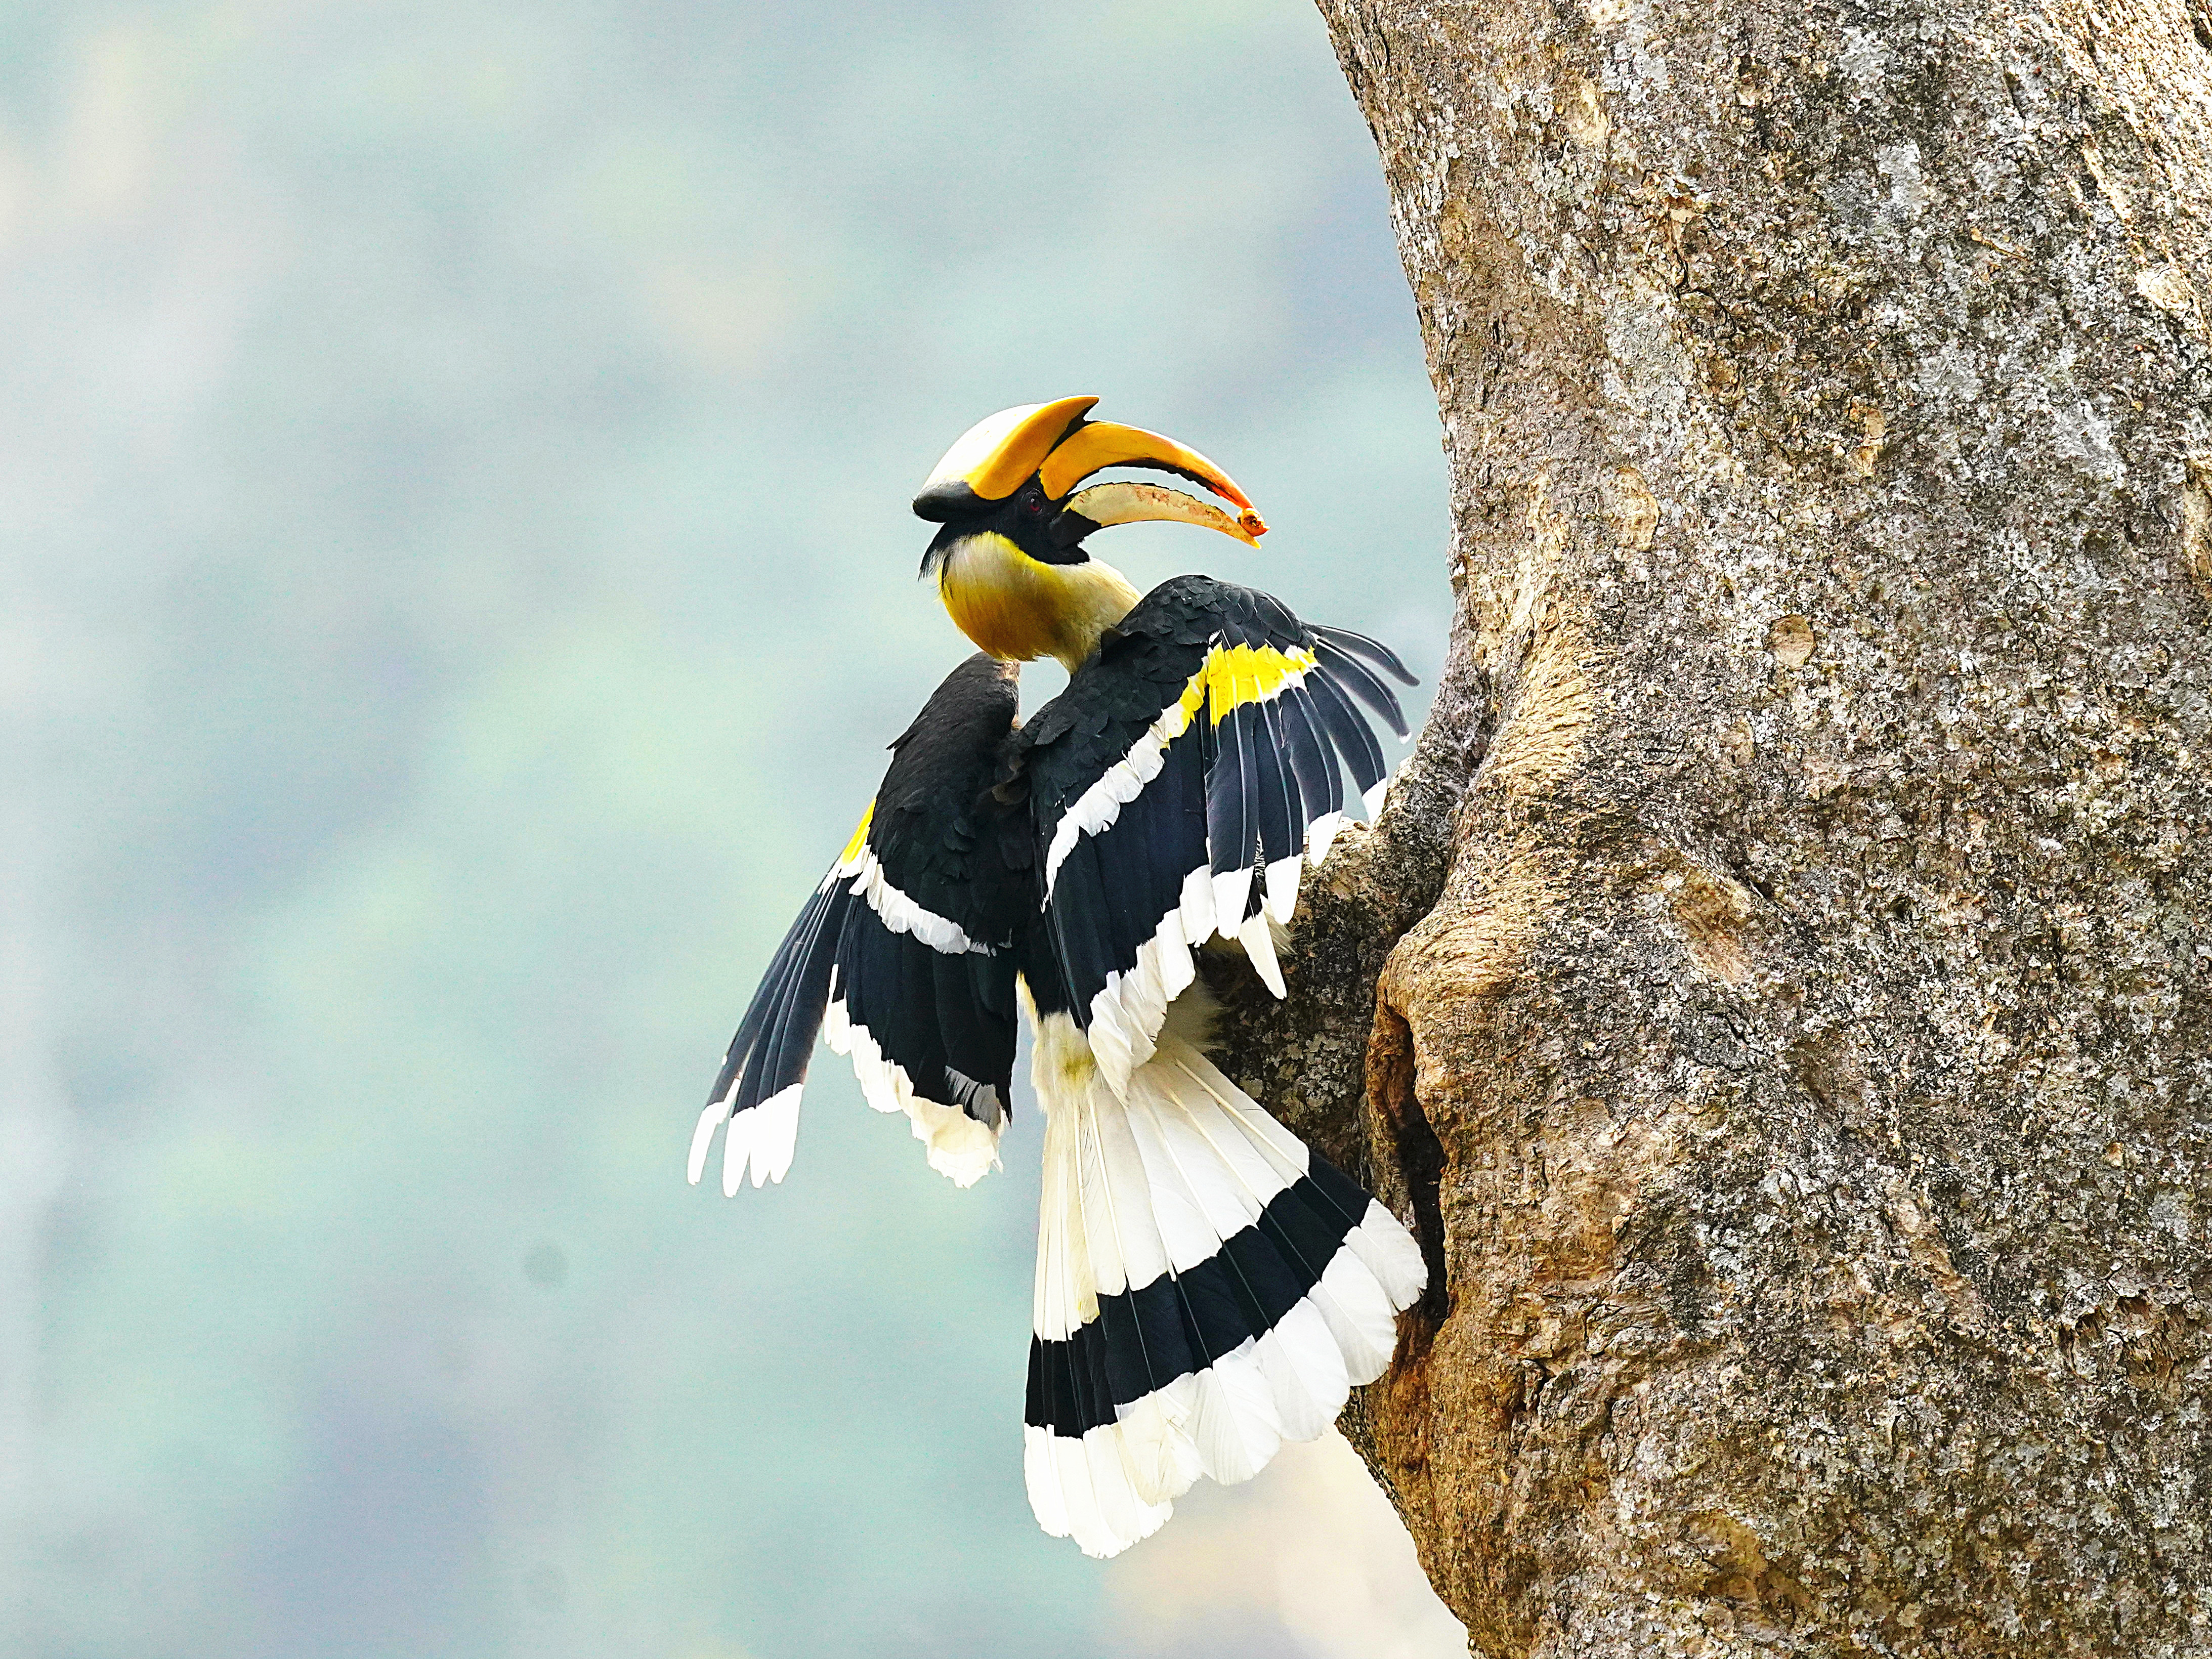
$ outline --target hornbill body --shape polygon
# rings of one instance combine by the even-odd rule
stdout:
[[[1177,577],[1143,596],[1081,549],[1091,530],[1145,516],[1203,524],[1250,542],[1265,526],[1218,467],[1157,434],[1086,420],[1087,398],[994,416],[953,447],[915,505],[944,526],[924,562],[956,620],[984,650],[954,670],[902,737],[876,800],[787,936],[732,1042],[690,1148],[695,1183],[725,1121],[724,1190],[781,1178],[790,1164],[800,1090],[817,1030],[852,1060],[871,1105],[907,1115],[933,1165],[966,1187],[995,1164],[1009,1097],[1018,1005],[1033,1028],[1032,1079],[1046,1117],[1045,1173],[1025,1418],[1025,1478],[1045,1528],[1108,1556],[1156,1530],[1198,1474],[1234,1482],[1258,1472],[1284,1438],[1312,1439],[1390,1358],[1396,1316],[1425,1286],[1421,1253],[1393,1216],[1285,1130],[1206,1057],[1210,1005],[1194,953],[1218,940],[1242,949],[1280,996],[1273,931],[1290,920],[1304,858],[1322,859],[1344,817],[1340,763],[1374,807],[1386,778],[1381,751],[1357,703],[1406,728],[1379,671],[1412,680],[1389,650],[1358,635],[1304,624],[1269,595],[1199,576]],[[1196,479],[1241,509],[1237,515],[1152,484],[1073,485],[1106,465],[1153,465]],[[1069,664],[1069,685],[1024,724],[1017,719],[1018,661],[1048,653]]]

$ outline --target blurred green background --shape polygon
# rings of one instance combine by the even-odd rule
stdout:
[[[1035,1224],[1036,1118],[1021,1100],[1004,1170],[965,1194],[929,1171],[902,1124],[866,1112],[842,1061],[818,1062],[791,1179],[731,1202],[682,1180],[693,1116],[766,954],[871,793],[890,739],[965,647],[914,572],[927,536],[905,501],[956,434],[998,407],[1080,391],[1220,460],[1277,526],[1262,556],[1188,529],[1128,528],[1102,549],[1143,586],[1188,567],[1263,583],[1305,614],[1378,633],[1433,682],[1447,616],[1443,465],[1376,160],[1316,16],[1295,3],[1035,7],[259,0],[15,4],[0,10],[0,1655],[57,1659],[484,1656],[1378,1655],[1450,1650],[1382,1503],[1335,1453],[1300,1453],[1251,1490],[1195,1495],[1161,1537],[1103,1568],[1036,1529],[1022,1492],[1018,1431]],[[1368,1586],[1314,1591],[1356,1559]]]

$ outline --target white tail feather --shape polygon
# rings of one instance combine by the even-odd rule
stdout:
[[[1024,1430],[1024,1480],[1034,1513],[1043,1530],[1052,1536],[1065,1537],[1070,1534],[1071,1525],[1053,1442],[1046,1430],[1031,1425]]]
[[[1091,1550],[1093,1554],[1111,1554],[1157,1531],[1171,1512],[1171,1504],[1147,1503],[1139,1495],[1122,1454],[1122,1437],[1115,1428],[1091,1431],[1081,1441],[1091,1480],[1091,1486],[1105,1534],[1112,1540],[1111,1548]]]
[[[1076,1105],[1081,1136],[1076,1168],[1078,1204],[1088,1249],[1093,1295],[1109,1295],[1147,1285],[1168,1269],[1168,1261],[1153,1215],[1148,1177],[1124,1109],[1096,1080]]]
[[[1282,1442],[1282,1426],[1267,1378],[1249,1341],[1232,1353],[1217,1357],[1208,1370],[1200,1374],[1197,1410],[1192,1432],[1205,1474],[1222,1484],[1237,1484],[1251,1478],[1272,1459]]]
[[[1202,1146],[1194,1152],[1172,1144],[1179,1136],[1188,1142],[1191,1133],[1170,1105],[1164,1114],[1158,1109],[1142,1073],[1134,1082],[1124,1109],[1145,1168],[1153,1218],[1170,1264],[1176,1273],[1188,1272],[1217,1253],[1221,1244],[1220,1216],[1232,1212],[1212,1188],[1219,1184],[1219,1173],[1206,1160]]]
[[[1093,1491],[1089,1465],[1081,1440],[1054,1438],[1050,1443],[1054,1478],[1062,1498],[1066,1529],[1062,1535],[1073,1536],[1086,1553],[1097,1553],[1097,1543],[1111,1543],[1112,1535],[1103,1519],[1101,1505]]]
[[[1149,1067],[1133,1080],[1126,1109],[1137,1138],[1170,1259],[1178,1272],[1188,1271],[1217,1253],[1224,1239],[1256,1219],[1265,1200],[1194,1122],[1188,1105],[1160,1086],[1166,1079],[1166,1067]]]
[[[1193,1051],[1174,1056],[1178,1067],[1233,1118],[1247,1138],[1290,1180],[1306,1173],[1310,1166],[1310,1152],[1306,1146],[1218,1070],[1202,1053]]]
[[[1055,1139],[1069,1133],[1072,1127],[1048,1119],[1041,1199],[1039,1252],[1033,1309],[1033,1329],[1039,1337],[1048,1340],[1065,1339],[1075,1326],[1068,1296],[1076,1279],[1076,1268],[1069,1255],[1067,1231],[1073,1208],[1067,1182],[1071,1160],[1059,1152]]]
[[[1195,1414],[1199,1384],[1195,1376],[1184,1376],[1133,1406],[1115,1426],[1134,1486],[1140,1496],[1153,1504],[1168,1504],[1187,1491],[1202,1472],[1200,1455],[1188,1430]]]
[[[1059,1504],[1054,1516],[1063,1524],[1052,1525],[1038,1500],[1039,1483],[1033,1479],[1029,1486],[1034,1510],[1048,1534],[1073,1537],[1086,1554],[1102,1558],[1114,1555],[1158,1530],[1172,1511],[1170,1504],[1146,1504],[1135,1493],[1110,1430],[1099,1429],[1079,1439],[1052,1438],[1046,1442],[1042,1460],[1049,1464],[1044,1488]]]
[[[1348,1395],[1347,1366],[1323,1315],[1310,1298],[1298,1304],[1257,1345],[1258,1354],[1286,1438],[1301,1443],[1316,1438],[1330,1426]]]
[[[1164,1064],[1151,1076],[1164,1115],[1177,1116],[1188,1129],[1194,1164],[1209,1164],[1229,1185],[1218,1197],[1224,1206],[1213,1218],[1222,1237],[1255,1219],[1267,1203],[1310,1168],[1307,1150],[1198,1052],[1178,1042],[1162,1057]],[[1255,1133],[1255,1119],[1262,1121],[1296,1151],[1295,1159],[1284,1156],[1277,1146]]]
[[[1099,1316],[1100,1298],[1143,1290],[1165,1274],[1218,1273],[1224,1242],[1257,1224],[1269,1204],[1312,1170],[1308,1149],[1218,1070],[1191,1040],[1206,1024],[1195,988],[1172,1007],[1152,1054],[1119,1089],[1071,1019],[1052,1015],[1039,1023],[1035,1077],[1048,1121],[1035,1321],[1041,1339],[1060,1342]],[[1395,1309],[1419,1293],[1420,1254],[1387,1212],[1372,1204],[1328,1260],[1286,1262],[1310,1288],[1270,1328],[1171,1377],[1153,1370],[1151,1392],[1115,1407],[1115,1421],[1060,1431],[1032,1425],[1025,1439],[1024,1474],[1041,1525],[1097,1555],[1112,1554],[1155,1530],[1200,1473],[1227,1484],[1251,1478],[1287,1438],[1310,1440],[1328,1429],[1354,1385],[1379,1376],[1395,1345]]]
[[[1410,1307],[1427,1288],[1427,1265],[1413,1239],[1389,1212],[1370,1199],[1367,1212],[1346,1240],[1361,1261],[1370,1270],[1392,1303],[1398,1308]]]
[[[1318,1306],[1342,1355],[1349,1380],[1357,1385],[1371,1382],[1387,1368],[1395,1341],[1395,1316],[1388,1297],[1364,1264],[1351,1253],[1340,1252],[1325,1271],[1322,1283],[1310,1298]]]

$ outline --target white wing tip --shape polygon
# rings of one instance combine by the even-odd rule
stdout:
[[[756,1108],[761,1120],[750,1149],[751,1185],[757,1189],[768,1182],[781,1182],[788,1170],[793,1158],[803,1085],[793,1084]]]
[[[1238,938],[1253,878],[1253,870],[1248,866],[1212,876],[1214,919],[1214,931],[1223,939]]]
[[[1277,957],[1267,911],[1262,910],[1248,918],[1237,929],[1236,936],[1264,983],[1279,1000],[1287,995],[1286,988]]]
[[[1331,811],[1316,818],[1310,827],[1308,856],[1310,862],[1317,867],[1326,861],[1340,833],[1351,821],[1340,811]]]
[[[1003,1168],[998,1152],[998,1134],[990,1127],[968,1116],[958,1109],[939,1106],[937,1103],[918,1102],[918,1105],[935,1107],[937,1111],[914,1114],[914,1133],[925,1142],[928,1165],[963,1190],[974,1186],[993,1170]]]
[[[999,1130],[969,1117],[959,1105],[932,1101],[916,1091],[904,1068],[884,1054],[878,1042],[865,1025],[852,1021],[842,1001],[831,1004],[828,1012],[839,1052],[849,1054],[866,1104],[881,1113],[906,1115],[915,1138],[925,1143],[928,1164],[963,1188],[973,1185],[993,1169],[1001,1167],[997,1151]]]
[[[701,1113],[690,1146],[687,1168],[689,1183],[696,1186],[701,1181],[714,1133],[727,1115],[727,1105],[725,1100],[717,1100],[709,1103]]]
[[[734,1198],[742,1184],[752,1139],[757,1127],[757,1112],[748,1110],[732,1113],[725,1133],[721,1189],[726,1198]]]
[[[1204,944],[1214,933],[1214,916],[1212,905],[1213,883],[1208,867],[1203,864],[1185,875],[1178,901],[1187,943],[1194,948]]]

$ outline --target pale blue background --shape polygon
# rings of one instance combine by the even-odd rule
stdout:
[[[1434,415],[1373,151],[1314,14],[1295,4],[941,6],[235,0],[18,4],[0,15],[0,501],[7,571],[0,627],[0,1655],[82,1659],[1085,1655],[1138,1651],[1147,1577],[1042,1536],[1022,1497],[1018,1436],[1034,1228],[1035,1117],[1017,1120],[1004,1173],[960,1194],[823,1058],[787,1184],[731,1202],[681,1179],[693,1115],[765,955],[871,793],[888,741],[965,647],[914,574],[927,535],[905,501],[951,437],[992,409],[1083,390],[1211,453],[1277,526],[1262,556],[1189,529],[1134,528],[1101,540],[1140,586],[1188,567],[1263,582],[1306,614],[1381,634],[1432,682],[1444,636],[1443,488]],[[1141,1650],[1300,1656],[1303,1638],[1258,1615]]]

